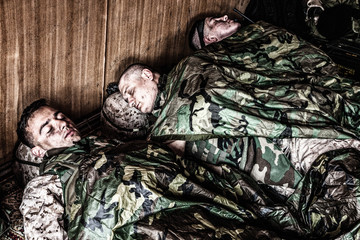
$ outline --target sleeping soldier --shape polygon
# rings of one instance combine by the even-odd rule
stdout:
[[[167,75],[162,75],[143,64],[133,64],[126,69],[120,78],[118,86],[123,98],[133,107],[144,113],[159,117],[149,138],[167,143],[170,148],[179,155],[191,153],[199,159],[208,158],[207,153],[212,150],[208,155],[213,157],[216,153],[223,156],[229,154],[228,150],[233,148],[242,136],[264,137],[269,141],[275,142],[278,148],[292,154],[292,161],[298,171],[305,173],[314,159],[321,154],[332,149],[351,147],[359,148],[356,138],[359,134],[357,114],[359,97],[346,79],[340,79],[334,64],[324,53],[307,42],[284,30],[263,22],[259,22],[243,28],[233,36],[210,46],[204,51],[200,51],[184,59]],[[262,174],[252,177],[258,181],[262,178]],[[334,101],[332,106],[326,105],[326,101]],[[348,108],[353,102],[356,108]],[[314,121],[309,126],[305,125],[309,121]],[[309,155],[308,160],[304,159],[305,155]],[[330,121],[323,117],[329,116]],[[315,98],[307,100],[308,96]],[[350,133],[346,128],[350,127]]]
[[[275,169],[268,166],[269,171],[262,172],[252,168],[256,166],[263,168],[272,161],[282,163],[281,158],[285,155],[290,159],[296,170],[304,174],[306,173],[315,159],[324,152],[336,149],[352,147],[360,150],[360,141],[353,139],[346,139],[342,140],[338,139],[306,138],[271,138],[257,137],[251,138],[245,137],[243,138],[225,137],[221,134],[220,137],[205,140],[191,141],[190,137],[188,141],[180,140],[170,140],[165,142],[174,152],[180,156],[195,158],[199,160],[206,159],[215,164],[221,162],[231,163],[247,172],[257,181],[268,184],[275,184],[270,180],[277,174]],[[149,114],[158,118],[162,106],[166,103],[165,86],[166,74],[162,75],[148,66],[137,63],[129,66],[120,77],[119,86],[120,93],[113,95],[118,100],[122,98],[126,100],[133,111],[138,111],[137,114],[146,119]],[[261,160],[257,157],[253,158],[262,162],[252,162],[249,169],[242,160],[242,155],[245,151],[238,148],[245,145],[249,148],[259,149],[259,146],[268,147],[273,151],[276,158],[266,156],[265,150],[261,151]],[[122,115],[126,115],[129,110],[123,103],[116,106],[116,111],[122,111]],[[112,124],[122,128],[123,123],[114,121]],[[113,105],[111,107],[104,105],[107,111],[115,111]],[[282,180],[289,182],[289,177]],[[110,94],[109,98],[113,98]],[[210,107],[207,111],[211,111]],[[251,154],[256,154],[255,151]]]
[[[287,30],[302,36],[306,33],[307,29],[305,22],[310,20],[313,16],[309,13],[313,13],[315,8],[317,12],[324,10],[320,0],[291,0],[287,1],[279,0],[251,0],[250,2],[242,1],[245,7],[244,13],[242,13],[238,10],[234,9],[236,13],[240,14],[239,18],[244,20],[240,23],[237,19],[232,20],[226,15],[219,17],[208,17],[196,21],[191,27],[189,34],[189,42],[192,49],[200,49],[212,43],[218,42],[232,35],[238,31],[242,25],[245,25],[259,21],[264,21],[280,27],[286,28]]]
[[[132,239],[188,239],[212,237],[237,239],[241,237],[272,237],[277,235],[272,229],[259,231],[258,226],[244,226],[243,231],[237,232],[245,220],[252,221],[255,217],[252,212],[256,212],[268,201],[266,196],[243,196],[242,192],[251,188],[257,192],[262,191],[258,184],[235,167],[230,173],[223,170],[232,168],[233,163],[226,168],[222,168],[228,163],[220,161],[216,163],[211,160],[198,163],[177,157],[165,147],[154,143],[147,143],[143,141],[124,143],[114,140],[106,140],[95,137],[82,138],[72,121],[61,112],[49,106],[44,99],[34,102],[24,110],[17,131],[20,140],[31,148],[32,154],[44,158],[40,168],[40,176],[34,178],[26,186],[20,208],[24,218],[25,239],[124,239],[128,237]],[[300,179],[300,174],[287,164],[280,178],[263,180],[279,186],[278,197],[283,196],[283,192],[290,194]],[[275,150],[278,160],[285,164],[286,158]],[[248,203],[243,206],[234,207],[238,201]],[[241,144],[233,144],[237,151],[241,149]],[[207,188],[196,182],[199,177]],[[228,180],[230,185],[224,190],[223,186]],[[179,223],[191,221],[186,226]],[[222,221],[210,222],[221,217]],[[211,183],[219,177],[219,183]],[[254,143],[254,149],[261,148]],[[163,213],[156,209],[165,209]],[[238,181],[243,183],[239,187]],[[281,187],[284,183],[288,187]]]
[[[61,112],[49,106],[43,98],[34,102],[25,109],[19,122],[17,132],[20,141],[30,147],[33,154],[38,157],[49,157],[58,153],[80,142],[81,137],[73,122]],[[26,187],[23,199],[20,209],[24,217],[24,229],[26,239],[67,239],[67,233],[63,230],[64,226],[64,219],[61,217],[64,213],[63,196],[61,181],[56,175],[46,175],[33,179]],[[103,144],[98,145],[95,140],[88,139],[89,144],[95,148],[103,149],[107,146]],[[67,154],[66,157],[59,157],[66,159],[68,158]],[[54,148],[57,152],[51,152]]]
[[[360,8],[358,1],[348,1],[330,0],[326,1],[314,0],[293,0],[289,1],[275,0],[251,0],[246,6],[244,14],[238,10],[234,9],[244,20],[241,24],[237,19],[232,20],[226,15],[219,17],[206,17],[195,22],[191,27],[189,33],[189,44],[192,49],[197,50],[202,48],[212,43],[219,42],[226,38],[231,36],[238,31],[240,27],[258,21],[264,21],[285,29],[319,45],[318,41],[322,41],[326,39],[331,41],[341,39],[347,39],[351,41],[359,42],[358,35],[359,30]]]

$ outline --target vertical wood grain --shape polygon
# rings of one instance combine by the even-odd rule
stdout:
[[[10,159],[17,137],[15,132],[17,123],[23,109],[34,100],[41,98],[45,98],[72,118],[76,120],[100,107],[103,99],[104,78],[107,0],[0,0],[0,6],[1,40],[0,44],[1,62],[0,67],[1,85],[0,102],[1,106],[0,125],[0,163]]]

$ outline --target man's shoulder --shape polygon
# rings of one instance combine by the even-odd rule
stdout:
[[[290,38],[297,39],[299,38],[285,29],[271,24],[263,21],[257,21],[259,22],[245,26],[231,36],[218,43],[212,44],[209,46],[213,46],[216,50],[218,47],[228,49],[231,51],[238,46],[242,47],[249,43],[253,43],[256,44],[260,42],[269,43],[267,44],[272,44],[270,39],[284,38],[284,36]]]
[[[229,40],[238,38],[242,38],[246,37],[250,35],[259,34],[264,34],[270,32],[282,31],[286,31],[285,29],[274,25],[264,21],[257,21],[257,22],[245,26],[240,28],[239,31],[238,31],[231,36],[224,40]]]
[[[34,195],[33,194],[37,195],[39,191],[43,191],[40,189],[56,189],[60,187],[61,188],[60,180],[57,175],[52,175],[46,174],[44,175],[40,175],[35,177],[28,182],[24,189],[24,196]]]

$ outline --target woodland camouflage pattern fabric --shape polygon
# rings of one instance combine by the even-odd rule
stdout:
[[[358,237],[360,216],[359,211],[359,151],[349,149],[329,152],[320,156],[304,177],[295,171],[288,160],[271,140],[252,137],[235,140],[226,140],[211,143],[224,150],[231,146],[232,157],[227,156],[222,159],[209,157],[200,159],[190,153],[182,159],[161,145],[142,142],[133,142],[118,145],[107,142],[100,144],[100,139],[90,138],[83,139],[75,146],[58,152],[45,162],[44,171],[48,173],[57,174],[62,181],[66,205],[65,216],[67,222],[66,227],[69,239],[310,239]],[[263,171],[263,182],[257,181],[247,173],[254,167],[255,161]],[[274,186],[278,186],[291,191],[289,195],[284,194]],[[192,149],[202,145],[200,141],[187,145]],[[231,157],[237,158],[241,155],[240,159],[232,162]],[[97,148],[93,144],[96,139]]]
[[[233,166],[245,172],[259,182],[268,184],[281,186],[286,185],[287,187],[294,188],[302,177],[289,162],[288,159],[277,143],[270,139],[254,137],[244,137],[242,138],[221,138],[211,139],[204,141],[187,142],[186,145],[185,156],[189,158],[195,158],[216,165],[225,163]]]
[[[166,100],[152,131],[150,138],[163,141],[173,139],[197,140],[218,137],[237,136],[258,136],[274,138],[302,137],[311,138],[351,138],[359,136],[360,125],[359,116],[359,83],[338,76],[335,64],[320,50],[286,31],[263,22],[259,22],[243,28],[236,34],[221,42],[212,44],[184,59],[168,74],[168,80],[164,93]]]

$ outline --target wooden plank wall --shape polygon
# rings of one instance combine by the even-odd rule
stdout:
[[[143,62],[165,73],[182,58],[191,53],[186,36],[190,23],[202,16],[228,14],[234,18],[233,8],[243,9],[249,0],[84,0],[0,0],[0,88],[0,165],[10,161],[17,138],[16,133],[16,125],[23,109],[34,100],[45,97],[56,107],[62,110],[70,117],[76,121],[100,108],[106,95],[105,89],[108,83],[117,81],[120,74],[130,63]]]

